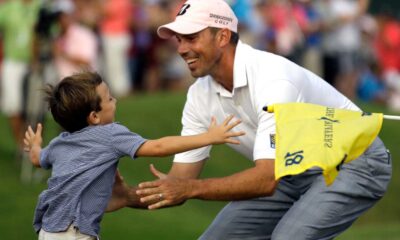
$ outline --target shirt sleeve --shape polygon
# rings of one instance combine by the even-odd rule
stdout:
[[[208,130],[208,126],[202,123],[203,122],[199,116],[198,112],[203,110],[198,105],[196,108],[195,100],[195,96],[192,89],[189,89],[188,95],[186,103],[183,111],[182,122],[183,128],[182,126],[181,136],[187,136],[199,134],[206,132]],[[204,147],[177,154],[176,154],[174,158],[174,162],[178,162],[187,163],[197,162],[208,158],[211,150],[211,146]]]
[[[264,106],[267,106],[276,103],[290,102],[294,102],[298,101],[299,93],[298,89],[288,81],[282,80],[283,81],[278,81],[268,86],[268,89],[264,88],[259,88],[260,91],[257,91],[256,101],[256,105],[258,117],[258,126],[255,139],[255,143],[253,151],[253,160],[262,159],[275,159],[275,121],[273,113],[268,113],[262,110]],[[266,101],[265,95],[271,96]]]
[[[40,153],[40,158],[39,163],[41,168],[46,169],[50,169],[52,167],[52,163],[50,162],[48,157],[49,155],[49,147],[46,147],[42,149]]]
[[[136,159],[136,152],[141,145],[148,140],[146,139],[145,139],[139,135],[130,131],[128,128],[120,124],[116,123],[115,122],[112,126],[112,136],[111,138],[112,144],[119,157],[125,156],[129,156],[134,159],[135,157]]]

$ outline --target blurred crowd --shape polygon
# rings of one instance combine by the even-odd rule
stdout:
[[[186,89],[191,82],[191,77],[184,63],[176,53],[174,40],[161,40],[156,33],[157,27],[174,19],[185,0],[0,0],[0,102],[2,111],[9,119],[16,142],[21,145],[22,136],[26,123],[34,123],[43,118],[45,109],[40,94],[37,89],[47,83],[55,83],[65,76],[83,69],[95,70],[103,75],[115,97],[119,98],[140,92],[151,92],[164,90],[173,91]],[[260,49],[281,55],[318,74],[341,92],[353,100],[358,99],[384,104],[396,111],[400,111],[400,24],[393,9],[383,8],[375,14],[369,13],[369,0],[226,0],[232,7],[240,22],[239,34],[242,41]]]

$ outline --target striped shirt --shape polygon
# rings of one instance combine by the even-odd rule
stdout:
[[[112,193],[113,184],[119,158],[129,156],[134,159],[136,151],[146,140],[140,136],[131,132],[125,127],[117,123],[112,123],[106,125],[90,126],[73,133],[64,132],[51,141],[49,145],[42,150],[40,160],[41,167],[47,169],[52,168],[52,174],[48,181],[48,188],[40,194],[34,217],[34,228],[37,233],[41,228],[48,232],[58,232],[65,231],[71,223],[82,233],[94,236],[98,236],[100,228],[100,222]]]

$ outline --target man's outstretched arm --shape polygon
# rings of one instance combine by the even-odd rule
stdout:
[[[240,200],[263,196],[267,196],[273,194],[277,183],[274,178],[274,161],[267,159],[255,160],[255,166],[229,176],[219,178],[195,179],[168,178],[139,184],[140,189],[137,191],[138,195],[142,196],[141,200],[145,203],[149,204],[149,209],[153,209],[180,204],[186,200],[193,198],[207,200]],[[161,193],[162,199],[160,198]]]

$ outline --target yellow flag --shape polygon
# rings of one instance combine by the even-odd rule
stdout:
[[[276,140],[275,178],[278,179],[284,176],[299,174],[313,167],[318,167],[322,168],[326,183],[328,185],[332,184],[338,173],[338,169],[341,164],[349,162],[359,157],[369,146],[377,136],[381,128],[383,119],[383,114],[377,113],[370,114],[361,112],[327,107],[305,103],[285,103],[268,106],[268,112],[274,112],[276,123]]]

